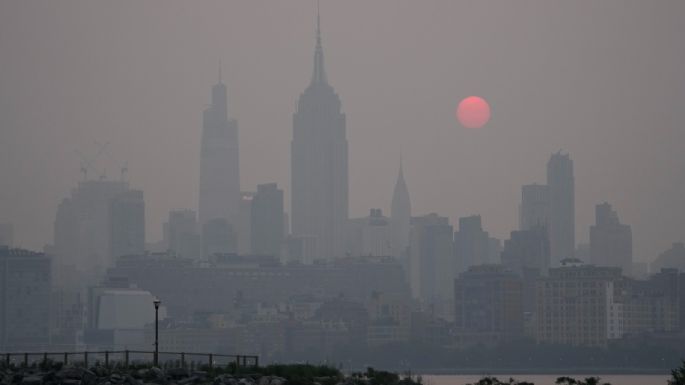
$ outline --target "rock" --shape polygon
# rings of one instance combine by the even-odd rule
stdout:
[[[130,375],[126,375],[125,380],[124,382],[129,385],[142,385],[142,381]]]
[[[165,374],[164,373],[160,368],[156,367],[152,367],[151,369],[150,367],[149,374],[150,374],[154,377],[159,379],[160,378],[165,378]]]
[[[14,373],[16,374],[12,375],[11,382],[13,384],[17,384],[21,383],[22,379],[23,379],[23,375],[18,373]]]
[[[144,369],[139,369],[133,373],[134,378],[139,379],[148,377],[149,373],[149,371],[150,370],[142,368]]]
[[[286,379],[281,377],[272,377],[270,382],[269,385],[283,385],[286,383]]]
[[[189,371],[185,368],[180,367],[178,368],[172,368],[168,370],[167,369],[167,373],[171,378],[175,379],[179,379],[189,377],[190,375]]]
[[[207,372],[205,371],[193,371],[192,374],[193,377],[197,377],[203,379],[205,379],[207,376]]]
[[[60,383],[62,385],[81,385],[82,383],[80,379],[76,379],[66,378],[67,379],[63,379]]]
[[[22,381],[21,382],[22,385],[41,385],[43,382],[43,377],[39,375],[31,375],[29,376],[23,377]]]

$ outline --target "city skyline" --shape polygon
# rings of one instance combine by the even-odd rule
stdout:
[[[609,200],[634,231],[635,260],[648,261],[682,238],[682,209],[677,204],[684,188],[678,172],[684,161],[676,146],[683,134],[675,109],[682,94],[682,81],[667,85],[659,75],[640,92],[674,93],[665,104],[651,104],[641,99],[622,100],[603,87],[597,90],[577,77],[583,68],[605,57],[575,41],[568,49],[588,54],[566,78],[556,78],[557,86],[577,96],[589,90],[598,92],[586,103],[570,97],[544,103],[511,78],[499,88],[482,70],[468,80],[465,76],[479,60],[468,55],[480,51],[467,40],[456,40],[457,53],[422,48],[410,43],[411,52],[426,54],[437,68],[435,77],[402,77],[409,69],[391,54],[399,53],[399,36],[417,31],[394,24],[407,18],[413,6],[371,7],[361,21],[358,33],[369,32],[374,20],[389,23],[366,41],[349,44],[342,37],[351,30],[340,19],[354,8],[324,1],[321,10],[327,33],[327,64],[345,107],[350,145],[350,217],[362,216],[373,206],[390,213],[390,192],[396,177],[396,160],[401,150],[405,159],[404,169],[415,215],[437,212],[456,224],[458,217],[481,214],[484,229],[503,240],[516,227],[521,185],[544,182],[544,161],[560,148],[571,154],[576,170],[576,239],[586,243],[596,204]],[[40,63],[31,63],[33,78],[19,70],[21,48],[1,40],[10,57],[8,68],[0,77],[9,88],[18,88],[17,98],[3,94],[3,150],[11,169],[0,166],[1,179],[14,181],[3,191],[0,222],[13,222],[15,244],[38,250],[52,239],[52,222],[57,205],[79,181],[79,160],[73,150],[89,150],[93,139],[111,142],[108,158],[98,165],[98,173],[106,167],[110,179],[118,179],[118,163],[128,161],[131,187],[145,191],[147,240],[161,240],[161,225],[171,208],[195,208],[199,164],[200,114],[208,89],[216,77],[216,64],[220,56],[235,117],[241,122],[242,184],[250,190],[259,183],[278,182],[290,202],[289,163],[290,116],[295,99],[310,75],[313,8],[311,2],[301,2],[290,12],[303,22],[301,26],[287,24],[282,37],[270,26],[247,46],[238,42],[242,31],[252,31],[253,26],[232,19],[231,34],[203,29],[187,39],[211,36],[224,44],[197,49],[195,60],[176,63],[142,55],[143,68],[124,75],[125,62],[118,61],[129,48],[115,45],[112,54],[100,50],[96,43],[110,39],[97,34],[89,39],[73,36],[73,31],[55,25],[58,37],[70,37],[64,58],[49,70]],[[78,56],[92,48],[98,64],[79,74],[84,85],[61,102],[52,99],[46,109],[28,117],[15,103],[44,99],[30,92],[34,87],[52,96],[65,79],[77,80]],[[459,99],[475,92],[492,101],[494,119],[479,132],[465,131],[454,122],[453,109]],[[436,18],[435,28],[409,42],[440,37],[439,30],[454,31],[447,18],[438,15],[462,9],[481,15],[488,6],[435,5],[418,11],[416,18]],[[628,78],[646,71],[639,59],[621,73],[609,72],[608,65],[589,77],[612,74],[607,81],[638,91]],[[262,5],[242,5],[239,9],[254,17],[255,23],[277,20],[276,11]],[[276,46],[260,54],[269,38],[290,48],[279,55],[287,64],[280,70],[266,59],[280,52]],[[642,36],[643,29],[632,30],[611,17],[605,7],[595,5],[594,12],[631,34]],[[659,63],[666,74],[673,72],[682,58],[652,45],[658,54],[677,56]],[[656,30],[635,47],[640,48],[655,39],[670,39],[669,30]],[[83,99],[82,94],[102,96],[100,88],[113,95],[100,106]],[[521,68],[520,57],[511,57],[511,65],[523,79],[532,80],[530,69]],[[101,18],[103,10],[95,6],[77,9],[77,14]],[[629,111],[639,101],[647,104],[645,116],[633,116]],[[527,29],[513,28],[518,37],[534,36],[538,23]],[[510,88],[525,91],[529,102],[516,101]],[[596,26],[594,31],[605,40],[617,36]],[[267,82],[247,74],[251,63]],[[39,133],[45,134],[49,147],[30,138]],[[32,10],[18,6],[19,17],[35,16]],[[55,59],[56,52],[46,48],[35,54]],[[546,96],[562,96],[562,91],[541,87]],[[488,68],[502,82],[504,67]],[[637,147],[649,154],[638,161],[632,153]],[[42,48],[45,43],[31,34],[25,38]],[[550,11],[557,18],[561,9],[548,6],[536,12]],[[589,114],[586,120],[570,113],[579,108]],[[492,163],[484,153],[499,151],[497,161]],[[77,2],[54,9],[61,16]],[[190,12],[187,6],[175,3],[171,8],[181,12]],[[139,120],[138,124],[117,114],[121,111]],[[162,88],[147,87],[143,75]],[[639,12],[626,7],[619,11],[634,16]],[[443,85],[435,79],[449,75],[453,77]],[[141,92],[126,101],[121,98],[135,90]],[[8,21],[3,28],[17,28],[17,21]],[[144,33],[134,19],[132,32]],[[128,6],[107,5],[124,13]],[[612,95],[600,108],[593,103]],[[99,78],[107,87],[89,85]],[[157,41],[164,38],[153,33],[146,38]],[[169,150],[156,154],[155,144]],[[349,59],[353,51],[365,59]],[[116,116],[117,129],[107,120]],[[265,108],[274,112],[262,115],[257,112]],[[146,99],[146,108],[133,105]],[[670,116],[666,121],[656,119],[660,114]],[[158,49],[170,55],[181,51]],[[163,112],[172,110],[169,117],[159,118]],[[134,88],[127,76],[141,84]],[[11,198],[24,190],[21,200]],[[617,137],[625,129],[627,139]],[[604,114],[612,109],[623,114]],[[608,148],[602,143],[615,138]],[[638,185],[631,174],[640,175]],[[246,55],[232,54],[238,48]],[[659,127],[646,129],[648,122]],[[534,104],[546,106],[541,112]]]

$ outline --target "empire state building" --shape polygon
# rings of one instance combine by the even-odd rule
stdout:
[[[333,87],[328,83],[325,71],[319,19],[317,14],[316,44],[311,82],[301,95],[293,119],[293,137],[291,145],[292,233],[297,236],[313,236],[316,240],[317,258],[330,259],[344,255],[345,229],[348,218],[348,144],[346,138],[346,123],[345,116],[341,111],[341,102]]]

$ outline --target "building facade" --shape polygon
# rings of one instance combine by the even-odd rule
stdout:
[[[549,224],[548,228],[550,240],[550,247],[553,266],[558,266],[561,260],[574,257],[575,245],[575,186],[573,168],[573,162],[568,154],[559,153],[552,154],[547,164],[547,184],[549,191]]]
[[[413,217],[409,249],[409,274],[413,297],[422,301],[425,305],[440,309],[443,314],[451,314],[453,309],[453,283],[456,276],[456,265],[453,248],[453,229],[449,222],[447,217],[442,217],[433,213],[419,217]]]
[[[527,270],[536,270],[542,275],[547,275],[551,263],[550,256],[550,244],[546,227],[538,226],[527,230],[511,232],[510,239],[504,242],[504,247],[501,254],[501,262],[508,268],[520,274]]]
[[[532,184],[522,186],[522,197],[519,209],[519,230],[528,230],[533,227],[542,226],[547,227],[549,224],[549,214],[550,204],[549,189],[548,185]]]
[[[596,206],[595,210],[596,220],[596,224],[590,227],[590,263],[599,266],[603,266],[620,267],[625,275],[631,275],[632,271],[632,235],[631,226],[620,223],[617,212],[612,209],[611,205],[605,202]]]
[[[276,183],[262,184],[257,186],[257,191],[252,201],[251,210],[251,249],[252,253],[260,255],[267,255],[279,257],[284,239],[284,215],[283,190],[279,189]]]
[[[110,201],[109,240],[110,260],[114,261],[119,257],[125,255],[138,255],[145,252],[145,206],[143,192],[139,190],[129,190],[113,197]]]
[[[521,277],[499,265],[482,265],[471,267],[456,279],[454,287],[456,342],[459,346],[483,344],[488,345],[493,345],[521,337],[524,331],[523,306],[523,283]]]
[[[0,351],[44,351],[50,340],[51,279],[51,259],[44,254],[20,249],[11,249],[5,246],[0,246]]]
[[[404,177],[402,161],[400,159],[400,165],[398,175],[392,197],[390,218],[391,232],[391,254],[401,260],[407,265],[407,253],[411,228],[411,204],[408,189]]]
[[[348,148],[345,116],[341,111],[341,102],[333,87],[328,83],[324,67],[324,58],[320,31],[317,18],[317,32],[313,74],[310,84],[301,95],[293,119],[293,136],[291,144],[292,234],[298,236],[316,236],[317,253],[321,258],[328,259],[344,256],[345,248],[345,233],[348,217]]]
[[[228,118],[228,110],[227,89],[219,74],[219,83],[212,87],[211,105],[203,112],[203,121],[200,168],[199,195],[199,209],[198,214],[200,230],[210,220],[219,218],[224,220],[231,226],[235,228],[238,220],[241,195],[240,190],[239,155],[238,128],[236,120]]]
[[[617,268],[583,265],[576,259],[565,266],[550,269],[549,277],[541,279],[537,282],[537,300],[535,326],[535,339],[539,343],[603,347],[607,346],[609,339],[620,338],[623,333],[623,310],[622,305],[615,296],[615,283],[621,279],[621,270]]]

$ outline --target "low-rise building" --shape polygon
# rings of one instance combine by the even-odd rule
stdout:
[[[459,276],[455,281],[455,329],[456,343],[460,346],[480,344],[492,345],[522,336],[524,331],[523,288],[522,279],[516,274],[507,270],[500,265],[473,266]]]
[[[623,308],[614,296],[615,282],[621,279],[621,268],[600,267],[584,265],[578,260],[562,260],[562,267],[550,269],[549,277],[540,279],[537,283],[536,327],[535,338],[538,343],[562,344],[576,346],[594,346],[605,347],[610,338],[618,338],[622,336]]]

